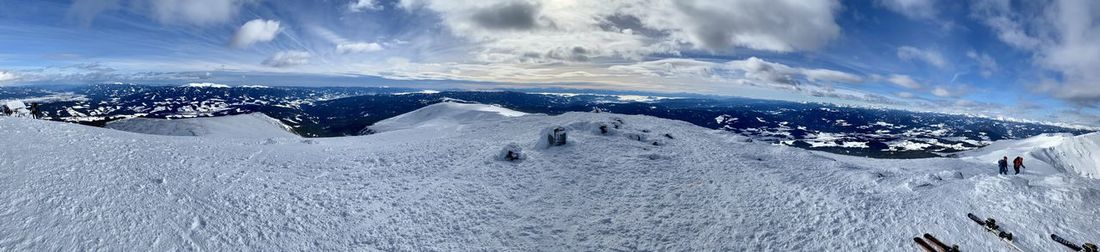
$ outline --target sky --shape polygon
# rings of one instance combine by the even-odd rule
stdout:
[[[872,0],[850,1],[814,0],[319,0],[310,1],[268,0],[0,0],[0,85],[115,83],[164,84],[211,82],[235,85],[351,86],[404,86],[428,88],[573,88],[723,95],[978,115],[1095,126],[1100,126],[1100,9],[1100,0]]]

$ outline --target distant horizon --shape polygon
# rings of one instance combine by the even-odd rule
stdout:
[[[163,87],[186,87],[191,84],[217,84],[226,85],[231,88],[245,88],[259,86],[274,88],[364,88],[393,89],[395,91],[429,91],[452,92],[513,92],[537,94],[567,94],[611,96],[620,95],[631,95],[672,98],[721,99],[741,99],[776,102],[809,103],[841,107],[852,107],[870,109],[880,109],[904,111],[918,113],[927,113],[962,116],[1021,123],[1032,123],[1081,130],[1100,131],[1100,125],[1089,125],[1050,121],[1036,120],[1003,116],[995,116],[958,112],[948,112],[932,110],[925,110],[903,107],[892,107],[885,105],[871,105],[847,104],[819,101],[789,100],[730,95],[693,93],[689,92],[664,92],[654,91],[592,89],[549,87],[506,87],[484,88],[465,88],[455,87],[449,88],[429,87],[372,85],[317,86],[277,85],[257,85],[247,84],[233,85],[221,83],[211,83],[193,82],[191,83],[169,83],[155,84],[133,83],[100,83],[78,84],[34,84],[15,86],[24,88],[71,87],[98,85],[133,85]],[[195,87],[199,88],[222,88],[220,87]],[[0,85],[0,90],[4,89]]]
[[[413,86],[427,88],[533,88],[548,87],[671,93],[696,93],[776,100],[819,102],[857,106],[875,106],[1100,126],[1100,76],[1094,68],[1100,64],[1100,17],[1100,2],[1063,0],[1037,3],[1017,0],[888,0],[854,1],[823,0],[737,1],[698,0],[692,1],[650,0],[569,2],[537,0],[452,1],[444,0],[339,0],[320,2],[253,0],[54,0],[34,1],[0,0],[0,86],[58,83],[89,84],[121,81],[148,84],[200,82],[278,86]]]

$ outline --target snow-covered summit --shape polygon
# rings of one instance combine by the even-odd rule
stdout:
[[[646,116],[599,113],[505,116],[505,111],[479,105],[445,104],[401,116],[407,127],[374,135],[280,141],[240,141],[219,137],[173,137],[135,134],[72,124],[0,117],[4,143],[17,148],[0,148],[0,250],[200,250],[475,251],[883,251],[916,250],[911,238],[929,232],[965,251],[1005,251],[1003,243],[965,217],[967,212],[998,219],[1000,227],[1015,234],[1017,245],[1029,251],[1056,251],[1064,248],[1048,239],[1050,232],[1079,241],[1095,240],[1100,232],[1100,182],[1056,174],[994,175],[992,169],[959,159],[882,160],[822,153],[749,141],[743,137],[682,122]],[[546,128],[565,130],[566,143],[539,147]],[[454,115],[460,112],[493,120],[474,120]],[[457,120],[463,130],[453,130]]]
[[[1025,159],[1025,173],[1050,174],[1066,173],[1089,178],[1100,178],[1100,132],[1075,136],[1071,134],[1045,134],[1025,139],[997,141],[988,146],[976,150],[960,153],[959,158],[979,162],[985,162],[991,165],[1003,157],[1007,157],[1010,161],[1019,155]]]
[[[274,138],[294,138],[299,137],[291,132],[289,127],[278,120],[269,117],[261,113],[213,117],[206,117],[183,119],[167,119],[133,118],[109,122],[106,127],[112,129],[146,134],[176,136],[193,136],[227,138],[255,138],[259,139]]]
[[[404,129],[421,128],[445,128],[459,126],[477,122],[495,121],[510,117],[517,117],[526,115],[526,113],[516,111],[493,105],[460,103],[454,102],[442,102],[418,109],[414,111],[378,122],[367,128],[376,132],[384,132]]]

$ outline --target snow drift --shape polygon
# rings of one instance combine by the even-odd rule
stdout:
[[[999,141],[980,149],[961,153],[959,156],[964,159],[979,162],[985,162],[992,166],[999,159],[1006,156],[1011,160],[1017,156],[1024,157],[1026,167],[1023,171],[1027,173],[1046,174],[1065,173],[1090,178],[1100,178],[1100,133],[1091,133],[1077,136],[1069,134],[1046,134],[1024,139]]]
[[[421,128],[449,128],[477,122],[492,121],[500,120],[509,117],[515,117],[527,115],[524,113],[493,105],[477,104],[470,104],[451,102],[441,102],[421,108],[417,110],[378,122],[367,128],[375,132],[384,132],[404,129]]]
[[[314,139],[310,141],[239,141],[218,137],[176,137],[136,134],[72,124],[13,118],[0,118],[3,143],[19,148],[0,148],[0,251],[76,250],[439,251],[883,251],[916,250],[911,238],[929,232],[965,251],[1006,250],[1002,243],[965,217],[967,212],[998,219],[1003,229],[1015,233],[1018,245],[1029,251],[1057,251],[1064,248],[1048,239],[1050,232],[1083,242],[1100,232],[1100,186],[1096,181],[1058,175],[998,176],[989,169],[960,159],[882,160],[829,154],[747,141],[743,137],[675,121],[646,116],[599,113],[505,116],[495,108],[478,105],[441,104],[385,122],[399,130],[364,136]],[[542,129],[560,125],[568,130],[568,144],[535,149]]]
[[[260,113],[214,117],[206,117],[183,119],[167,119],[133,118],[110,122],[106,126],[107,128],[145,134],[175,136],[193,136],[227,138],[280,138],[299,137],[290,131],[290,127],[275,119]]]

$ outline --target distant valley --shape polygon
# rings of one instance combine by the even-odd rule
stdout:
[[[494,104],[522,112],[552,114],[599,111],[623,114],[640,114],[685,121],[708,128],[725,130],[746,136],[751,140],[850,155],[886,158],[909,158],[930,157],[982,147],[996,140],[1025,138],[1045,133],[1084,134],[1087,130],[1034,123],[1007,121],[978,117],[894,110],[850,107],[822,104],[693,95],[633,94],[584,90],[464,91],[437,91],[403,88],[375,87],[302,87],[228,86],[196,84],[181,86],[154,86],[123,84],[101,84],[84,86],[0,87],[0,100],[21,100],[38,103],[44,119],[101,126],[110,121],[138,117],[175,119],[243,114],[260,112],[289,125],[295,133],[307,137],[327,137],[370,134],[369,126],[376,122],[443,101]]]

